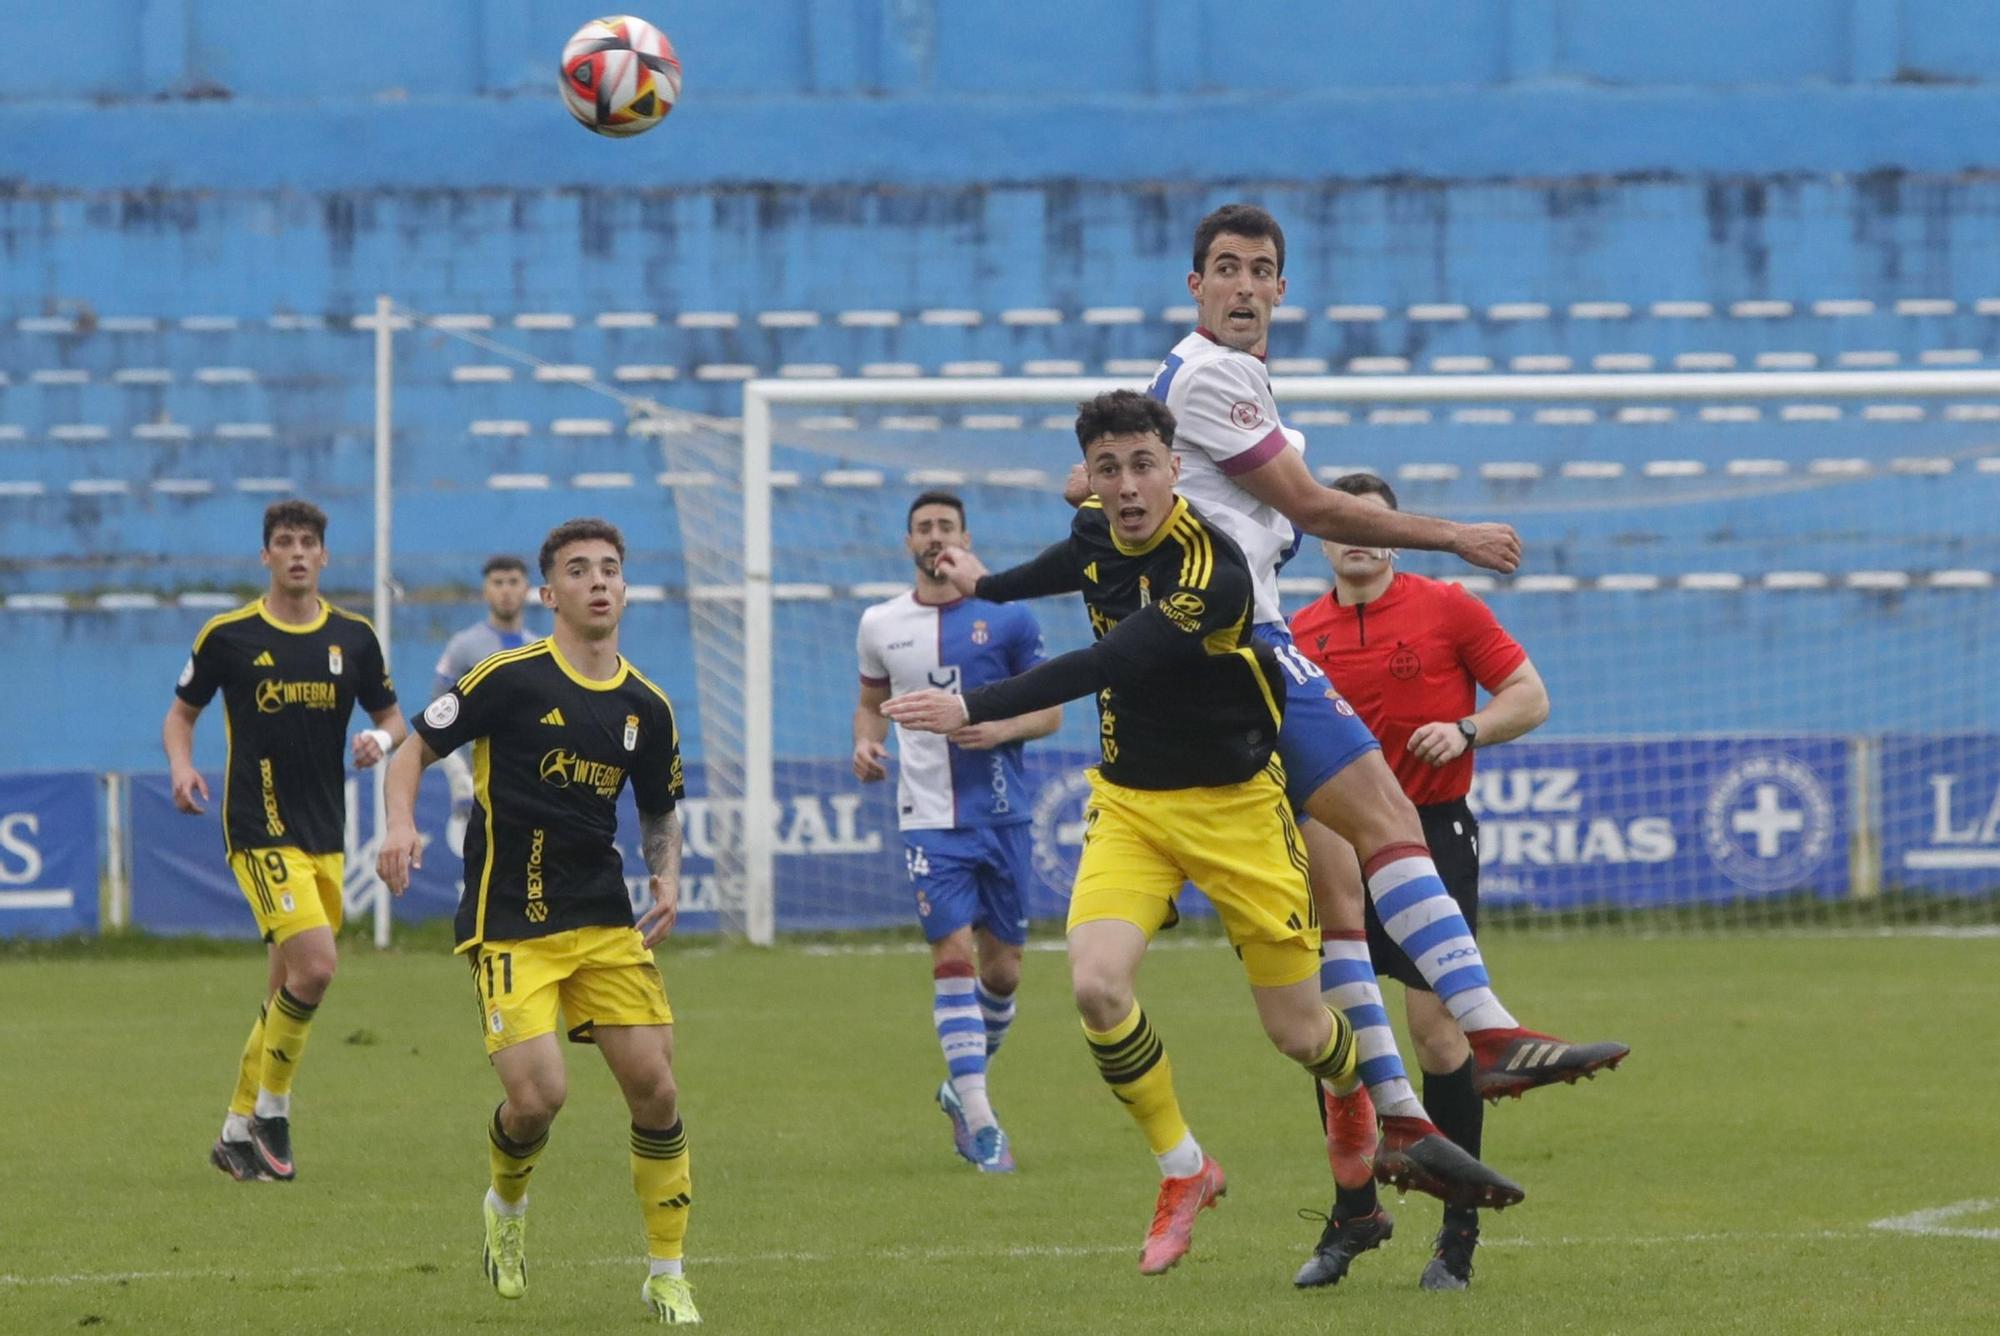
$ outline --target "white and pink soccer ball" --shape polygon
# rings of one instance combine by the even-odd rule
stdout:
[[[597,134],[627,138],[654,127],[670,113],[681,91],[681,65],[672,44],[660,30],[641,19],[621,15],[592,20],[579,29],[564,46],[559,84],[565,105],[578,122]]]

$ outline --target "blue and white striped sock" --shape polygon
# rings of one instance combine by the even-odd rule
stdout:
[[[987,1091],[987,1043],[985,1026],[976,997],[973,966],[954,963],[934,967],[934,1024],[947,1065],[950,1082],[962,1105],[968,1127],[975,1131],[996,1123]]]
[[[1347,1017],[1355,1033],[1359,1061],[1357,1071],[1381,1116],[1426,1117],[1403,1066],[1367,947],[1366,933],[1325,933],[1319,980],[1325,1005],[1337,1008]]]
[[[1426,845],[1408,842],[1383,846],[1365,861],[1364,870],[1368,889],[1387,934],[1399,944],[1464,1031],[1515,1027],[1519,1024],[1493,993],[1481,953],[1460,910],[1442,882]]]
[[[990,991],[982,981],[976,984],[975,993],[984,1024],[986,1043],[986,1054],[989,1060],[998,1052],[1014,1020],[1016,1012],[1015,994],[1001,994]]]

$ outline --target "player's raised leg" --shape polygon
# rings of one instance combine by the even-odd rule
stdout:
[[[670,1323],[699,1323],[700,1319],[682,1261],[692,1195],[687,1135],[678,1105],[678,1092],[671,1065],[672,1025],[596,1025],[592,1032],[626,1099],[631,1116],[631,1163],[633,1184],[644,1215],[649,1269],[641,1294],[656,1317]]]
[[[1436,868],[1416,812],[1378,751],[1365,752],[1315,788],[1305,804],[1314,818],[1332,828],[1358,851],[1368,892],[1389,936],[1405,951],[1469,1039],[1478,1064],[1480,1092],[1491,1099],[1556,1082],[1571,1082],[1622,1060],[1629,1050],[1617,1042],[1573,1044],[1522,1027],[1494,992],[1478,946]]]
[[[1183,1116],[1173,1084],[1171,1059],[1133,995],[1133,982],[1148,943],[1149,931],[1137,923],[1104,917],[1072,926],[1068,942],[1073,992],[1091,1054],[1105,1082],[1142,1131],[1161,1171],[1162,1184],[1139,1264],[1142,1274],[1161,1274],[1188,1252],[1195,1215],[1227,1193],[1223,1170],[1205,1155]]]
[[[1364,895],[1358,862],[1351,846],[1319,822],[1307,822],[1302,828],[1310,852],[1315,905],[1328,925],[1321,974],[1323,994],[1329,1005],[1340,1007],[1355,1026],[1364,1079],[1370,1081],[1381,1118],[1381,1137],[1374,1153],[1375,1178],[1404,1190],[1415,1189],[1459,1205],[1484,1204],[1497,1209],[1522,1200],[1521,1189],[1458,1145],[1433,1122],[1410,1085],[1388,1023],[1367,936]],[[1336,1171],[1337,1195],[1328,1226],[1338,1233],[1338,1222],[1357,1219],[1375,1209],[1373,1188],[1345,1189]],[[1325,1109],[1330,1138],[1355,1125],[1353,1113],[1333,1101]]]
[[[484,1230],[483,1269],[500,1297],[519,1299],[526,1289],[525,1234],[529,1179],[546,1145],[552,1124],[566,1100],[567,1076],[556,1035],[544,1032],[492,1052],[490,1057],[505,1093],[488,1126],[490,1183],[483,1202]]]

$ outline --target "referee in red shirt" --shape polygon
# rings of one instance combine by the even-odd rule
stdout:
[[[1335,589],[1294,614],[1290,623],[1298,648],[1318,663],[1377,739],[1400,784],[1418,811],[1432,856],[1468,927],[1476,932],[1479,867],[1476,819],[1466,802],[1473,770],[1472,750],[1522,737],[1549,717],[1549,695],[1533,663],[1483,603],[1454,584],[1395,571],[1393,550],[1322,544],[1335,576]],[[1404,983],[1408,1023],[1424,1078],[1422,1100],[1441,1131],[1475,1157],[1480,1156],[1483,1115],[1469,1043],[1449,1012],[1426,985],[1423,975],[1384,929],[1372,898],[1364,896],[1369,950],[1376,972]],[[1464,1289],[1478,1235],[1476,1209],[1447,1207],[1434,1255],[1421,1278],[1425,1289]],[[1397,502],[1389,484],[1370,474],[1347,474],[1331,486],[1395,510]],[[1315,858],[1313,877],[1360,877],[1358,861],[1350,857],[1329,868]],[[1486,707],[1475,710],[1475,686],[1491,693]]]

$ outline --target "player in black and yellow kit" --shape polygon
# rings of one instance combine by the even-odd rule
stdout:
[[[617,528],[601,520],[579,519],[554,528],[540,549],[541,599],[555,614],[549,638],[484,659],[424,711],[414,740],[391,761],[380,875],[399,894],[422,855],[412,813],[422,769],[470,742],[476,800],[464,844],[466,882],[457,919],[457,949],[471,964],[485,1046],[506,1094],[489,1127],[491,1185],[485,1199],[485,1270],[502,1298],[519,1298],[525,1291],[524,1230],[528,1180],[566,1096],[567,1076],[557,1034],[599,1046],[632,1112],[630,1167],[645,1219],[650,1265],[643,1296],[655,1315],[670,1323],[700,1321],[681,1267],[690,1196],[688,1153],[672,1068],[672,1013],[651,951],[676,918],[681,837],[676,808],[684,787],[675,716],[666,695],[619,655],[617,631],[625,603],[624,544]],[[620,853],[614,844],[617,796],[629,782],[636,798],[652,902],[635,924]]]
[[[1073,989],[1089,1045],[1103,1077],[1145,1132],[1164,1179],[1140,1261],[1143,1274],[1162,1273],[1187,1253],[1194,1216],[1225,1192],[1224,1172],[1198,1146],[1181,1114],[1163,1046],[1133,997],[1133,982],[1152,935],[1178,918],[1174,900],[1185,880],[1194,882],[1213,902],[1244,968],[1265,1030],[1278,1049],[1344,1093],[1357,1082],[1351,1028],[1321,1002],[1317,984],[1320,937],[1307,882],[1305,857],[1274,751],[1285,694],[1274,652],[1249,635],[1252,587],[1245,559],[1227,536],[1203,522],[1173,490],[1180,468],[1172,449],[1174,420],[1163,404],[1130,391],[1115,391],[1082,404],[1076,428],[1095,496],[1078,510],[1069,538],[1016,569],[986,575],[971,552],[952,551],[938,561],[960,593],[1000,602],[1081,590],[1097,637],[1095,644],[961,696],[932,688],[891,699],[882,712],[906,727],[942,732],[1095,694],[1099,711],[1102,764],[1091,772],[1085,841],[1070,902],[1068,937]]]
[[[294,1178],[289,1096],[313,1018],[335,972],[344,869],[346,724],[358,700],[376,726],[354,736],[350,754],[357,769],[374,765],[406,732],[376,633],[368,621],[321,599],[318,580],[326,562],[324,513],[296,499],[274,504],[264,514],[261,560],[270,573],[268,593],[247,605],[209,620],[197,637],[162,728],[176,806],[199,816],[210,795],[192,757],[195,721],[219,689],[223,693],[228,746],[221,812],[226,855],[270,950],[267,988],[240,1061],[237,1084],[210,1161],[239,1181]]]

